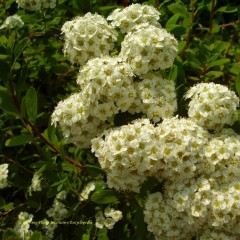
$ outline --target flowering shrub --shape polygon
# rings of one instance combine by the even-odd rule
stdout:
[[[240,8],[232,3],[226,6],[213,0],[193,1],[189,5],[183,1],[147,1],[132,1],[136,4],[120,1],[126,6],[121,8],[115,1],[76,1],[26,1],[14,0],[5,3],[0,15],[0,82],[0,107],[3,112],[0,116],[1,135],[0,156],[0,187],[1,235],[3,239],[45,240],[50,239],[103,239],[172,239],[177,240],[230,239],[237,240],[240,236],[240,130],[239,107],[240,75],[238,59],[240,55],[236,34],[230,29],[240,30],[236,18]],[[210,19],[207,23],[201,16],[209,13]]]

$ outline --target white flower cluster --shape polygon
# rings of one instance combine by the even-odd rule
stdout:
[[[155,174],[159,167],[159,159],[161,159],[161,154],[159,150],[160,146],[157,141],[157,135],[154,126],[150,123],[148,119],[139,119],[133,123],[109,130],[107,130],[99,137],[92,140],[92,150],[97,158],[102,168],[107,174],[107,183],[110,188],[114,188],[118,190],[129,190],[139,192],[140,185],[145,181],[146,177]]]
[[[134,114],[141,112],[145,114],[147,118],[152,120],[154,123],[158,122],[162,119],[172,117],[177,108],[176,94],[174,82],[173,81],[164,79],[159,75],[151,73],[140,76],[140,81],[135,83],[135,87],[137,94],[137,96],[131,107],[127,111]]]
[[[218,129],[221,130],[226,124],[231,125],[237,120],[238,114],[236,109],[239,104],[239,100],[235,93],[231,91],[225,86],[219,84],[209,83],[202,83],[193,87],[186,93],[185,97],[191,99],[189,105],[188,116],[201,126],[210,130],[214,130]]]
[[[70,142],[82,148],[86,148],[90,146],[90,142],[92,138],[99,134],[104,130],[105,126],[105,122],[96,117],[93,111],[95,106],[94,103],[89,102],[88,96],[83,93],[84,92],[80,92],[72,95],[64,101],[60,101],[54,111],[52,115],[52,123],[56,125],[59,124],[62,130],[64,137]]]
[[[129,65],[121,60],[120,58],[103,57],[90,60],[80,71],[76,82],[80,85],[81,90],[89,97],[88,101],[95,104],[94,115],[96,117],[103,121],[105,121],[110,117],[116,114],[120,111],[123,112],[127,111],[132,104],[136,96],[136,92],[134,88],[133,79],[133,74],[131,69]]]
[[[138,25],[130,32],[125,36],[124,40],[121,45],[121,51],[119,56],[122,57],[123,60],[128,62],[136,75],[141,75],[153,70],[165,69],[172,66],[178,50],[177,46],[178,44],[174,36],[169,33],[164,29],[145,23]]]
[[[239,176],[238,174],[238,181],[233,182],[229,181],[227,185],[207,177],[203,175],[202,176],[187,183],[174,181],[167,181],[165,184],[164,194],[158,193],[151,194],[146,201],[144,213],[145,221],[148,225],[148,230],[154,234],[156,239],[178,239],[191,240],[196,234],[203,237],[199,239],[231,239],[238,240],[240,235],[240,226],[239,222],[240,216],[240,208],[239,189],[240,185]],[[220,236],[226,236],[226,238],[220,238]],[[212,238],[206,238],[212,236]]]
[[[164,69],[171,66],[176,55],[177,42],[173,36],[168,33],[157,24],[160,14],[152,7],[133,4],[128,9],[128,21],[131,27],[136,26],[126,36],[122,43],[122,50],[118,56],[107,56],[114,46],[113,44],[117,39],[117,31],[113,28],[119,25],[115,22],[123,21],[116,16],[120,14],[123,18],[119,9],[108,18],[113,20],[112,25],[108,25],[107,21],[100,15],[88,13],[82,17],[78,17],[65,23],[61,29],[65,36],[64,54],[67,55],[71,62],[82,65],[77,78],[77,83],[80,88],[80,92],[72,95],[66,100],[59,102],[52,115],[52,124],[60,126],[64,136],[68,141],[82,148],[87,148],[91,146],[91,140],[100,134],[113,123],[115,115],[120,113],[127,112],[131,114],[141,113],[156,123],[163,118],[172,116],[177,106],[174,82],[164,79],[158,74],[148,71],[155,70]],[[134,17],[134,13],[141,16],[131,25],[131,17]],[[147,73],[145,75],[136,77],[136,74],[142,75],[143,73]],[[144,61],[138,65],[138,61]],[[115,16],[118,20],[114,20]],[[140,67],[138,70],[136,66]]]
[[[41,184],[41,180],[43,179],[40,179],[41,175],[40,173],[36,172],[35,172],[33,177],[32,180],[31,186],[29,188],[29,192],[30,196],[32,195],[32,191],[41,191],[42,189]]]
[[[81,65],[88,61],[87,60],[109,54],[109,51],[113,49],[114,43],[117,39],[117,33],[112,26],[108,24],[105,18],[97,14],[88,13],[82,17],[75,17],[72,21],[68,21],[63,25],[62,29],[62,33],[64,33],[65,42],[63,51],[65,56],[67,56],[71,63]]]
[[[193,153],[198,148],[202,154],[197,158],[193,156],[184,160],[190,164],[194,163],[197,169],[189,168],[188,171],[182,171],[180,176],[177,175],[169,177],[166,170],[162,173],[166,180],[165,182],[163,194],[159,193],[151,194],[146,201],[144,214],[146,223],[148,224],[148,230],[154,234],[157,240],[165,237],[168,239],[190,239],[197,235],[201,236],[200,239],[229,239],[238,240],[240,236],[240,140],[240,136],[230,129],[225,129],[215,134],[209,134],[208,140],[202,143],[200,148],[194,143],[191,145],[197,147],[192,149]],[[169,156],[171,163],[171,153]],[[181,139],[185,142],[184,138]]]
[[[7,17],[4,22],[0,27],[0,29],[7,28],[19,28],[23,27],[24,23],[21,18],[21,17],[16,14],[13,15],[8,17]]]
[[[83,201],[88,199],[90,193],[95,189],[95,185],[94,181],[92,181],[88,183],[87,184],[84,188],[80,195],[80,201]]]
[[[65,218],[68,212],[68,211],[63,203],[59,202],[66,199],[66,195],[67,195],[66,191],[61,191],[61,192],[57,194],[55,199],[54,200],[53,206],[47,212],[47,214],[48,216],[53,218],[53,220],[58,221],[60,221]]]
[[[162,123],[155,126],[147,119],[139,119],[130,124],[104,131],[102,135],[92,140],[92,150],[98,159],[101,166],[107,174],[107,183],[110,188],[139,192],[142,183],[150,176],[165,180],[163,193],[151,194],[146,203],[144,215],[149,231],[153,233],[157,239],[192,239],[196,234],[204,236],[219,236],[219,239],[238,239],[240,235],[240,179],[240,136],[230,129],[224,129],[220,132],[210,133],[191,118],[186,119],[173,117],[164,119]],[[150,85],[149,81],[143,81],[139,85]],[[209,84],[213,88],[214,84]]]
[[[68,212],[68,211],[63,203],[59,202],[66,199],[67,194],[65,190],[63,191],[62,191],[57,194],[53,204],[52,208],[50,208],[47,212],[48,217],[51,217],[56,223],[56,224],[53,224],[43,225],[43,227],[46,231],[46,236],[51,239],[52,239],[54,235],[54,231],[57,227],[57,221],[58,222],[60,222],[67,216]],[[45,219],[44,220],[45,222]]]
[[[92,140],[92,150],[99,161],[101,166],[107,174],[107,183],[110,188],[114,188],[118,190],[129,190],[139,192],[140,186],[146,179],[146,177],[151,176],[161,178],[184,180],[189,179],[202,172],[203,163],[199,162],[199,158],[203,156],[202,152],[204,147],[208,141],[208,132],[200,127],[195,123],[190,120],[186,119],[170,118],[172,119],[166,119],[156,127],[151,124],[148,119],[139,119],[130,124],[110,130],[105,131],[101,136]]]
[[[158,125],[155,129],[157,133],[158,137],[157,141],[160,146],[160,150],[162,155],[162,160],[160,159],[157,161],[161,161],[161,167],[164,171],[162,173],[160,177],[166,179],[180,181],[186,180],[198,175],[202,172],[202,164],[201,159],[203,156],[203,151],[204,147],[208,142],[209,137],[209,133],[205,130],[200,127],[194,122],[190,119],[179,119],[174,117],[174,118],[165,119],[162,123]]]
[[[17,6],[27,10],[32,11],[37,11],[41,9],[42,8],[55,8],[56,4],[56,0],[16,0],[16,3],[19,5]]]
[[[0,167],[0,189],[2,189],[8,186],[7,177],[8,179],[8,164],[4,163],[6,164],[1,164]]]
[[[21,239],[30,239],[31,236],[33,231],[29,230],[30,226],[31,221],[32,223],[33,215],[31,214],[26,213],[28,212],[21,212],[18,216],[18,220],[15,225],[14,230],[20,235]]]
[[[134,101],[136,96],[136,92],[134,88],[133,78],[133,74],[129,65],[118,58],[103,57],[90,60],[88,62],[80,71],[76,82],[80,85],[81,92],[73,94],[67,99],[59,103],[52,115],[52,123],[55,124],[59,123],[65,137],[69,141],[82,148],[86,148],[90,146],[92,139],[102,132],[107,125],[106,121],[120,111],[123,112],[127,111]]]
[[[106,23],[96,27],[99,21],[98,15],[90,15],[75,19],[78,24],[67,22],[63,28],[64,34],[73,33],[69,39],[70,49],[65,42],[65,54],[72,56],[70,61],[82,64],[89,60],[86,65],[81,67],[77,80],[80,92],[59,103],[52,116],[52,124],[59,124],[65,137],[71,142],[82,148],[92,146],[92,151],[98,159],[101,166],[106,173],[108,187],[118,190],[139,192],[142,184],[149,177],[163,180],[164,193],[154,193],[149,196],[146,202],[144,214],[148,229],[158,239],[189,240],[199,235],[201,239],[240,239],[240,136],[228,129],[222,129],[226,125],[232,125],[237,118],[237,109],[239,101],[235,94],[219,84],[209,83],[198,84],[190,89],[184,97],[191,99],[189,106],[188,118],[172,117],[177,107],[174,83],[158,75],[155,71],[164,70],[172,65],[177,53],[177,40],[157,23],[160,15],[149,8],[137,5],[127,8],[126,12],[117,10],[107,19],[112,20],[112,26],[119,28],[123,33],[128,32],[122,42],[118,57],[104,56],[97,46],[96,51],[98,55],[83,53],[87,51],[93,51],[95,42],[91,45],[86,35],[92,36],[105,35],[110,45],[106,54],[112,49],[116,36],[112,27],[107,27],[106,33],[101,32]],[[115,115],[126,111],[131,114],[141,113],[149,119],[138,119],[129,124],[114,128],[109,128]],[[111,229],[115,223],[114,217],[105,212],[100,211],[96,217],[96,224],[98,228],[106,227]],[[87,199],[90,192],[94,187],[90,184],[83,191],[81,200]],[[78,61],[76,49],[83,52]],[[75,25],[81,26],[83,30],[79,30]],[[91,19],[86,25],[85,18]],[[75,43],[79,44],[76,48],[72,47]],[[213,133],[207,130],[218,130]]]
[[[109,229],[112,229],[116,222],[117,222],[122,219],[122,212],[118,210],[112,209],[114,208],[107,207],[104,211],[104,215],[102,211],[100,211],[96,214],[95,219],[96,217],[96,221],[95,225],[96,227],[101,229],[101,228],[105,227]]]
[[[161,25],[158,22],[158,21],[160,17],[160,12],[153,7],[152,6],[137,4],[133,4],[123,9],[116,9],[108,16],[107,20],[111,21],[111,23],[114,27],[115,28],[119,28],[122,33],[126,33],[132,30],[133,27],[140,24],[144,23],[148,23],[152,25],[159,26]]]

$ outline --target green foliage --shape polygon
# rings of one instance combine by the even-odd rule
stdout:
[[[17,13],[21,16],[24,22],[24,27],[18,30],[10,29],[0,29],[0,164],[9,163],[8,187],[0,190],[0,235],[3,240],[16,240],[21,238],[13,229],[20,212],[27,212],[34,215],[34,221],[39,222],[46,218],[46,211],[51,208],[56,195],[64,189],[68,192],[67,199],[61,200],[66,206],[69,212],[66,218],[66,223],[92,220],[92,224],[70,224],[60,225],[56,231],[53,239],[80,239],[84,240],[95,239],[101,240],[114,239],[153,239],[152,235],[148,233],[143,217],[142,208],[142,201],[151,191],[153,187],[158,188],[156,180],[150,179],[140,194],[119,192],[105,188],[106,176],[95,158],[89,150],[83,150],[69,144],[64,140],[59,129],[52,126],[49,119],[57,103],[71,93],[79,90],[74,81],[78,72],[78,67],[72,66],[62,53],[63,44],[61,29],[63,23],[78,15],[82,15],[88,12],[97,12],[105,16],[117,7],[121,7],[129,1],[81,0],[59,0],[56,7],[35,12],[31,12],[18,8],[14,0],[2,0],[0,4],[0,25],[7,16]],[[207,82],[212,81],[226,85],[240,96],[240,26],[239,22],[240,12],[240,6],[236,1],[190,0],[167,0],[161,1],[132,1],[147,4],[158,5],[161,16],[160,22],[170,32],[175,35],[179,42],[179,55],[171,69],[167,71],[167,77],[175,81],[177,90],[178,110],[177,115],[186,116],[187,108],[183,95],[189,87],[199,82]],[[108,205],[123,211],[123,220],[117,223],[112,231],[105,228],[99,229],[94,226],[96,210],[102,210]],[[91,194],[89,199],[83,202],[79,201],[80,194],[84,187],[90,181],[98,181],[99,185]],[[40,224],[31,226],[33,233],[29,240],[46,240],[45,231]],[[30,192],[29,187],[35,172],[40,174],[42,190]],[[240,134],[240,118],[235,126],[235,130]]]

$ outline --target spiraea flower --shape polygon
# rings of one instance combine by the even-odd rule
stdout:
[[[8,164],[4,163],[6,164],[1,164],[0,167],[0,189],[2,189],[8,186],[7,177],[8,179]]]
[[[177,46],[178,44],[174,36],[169,33],[164,29],[151,25],[143,23],[145,24],[136,25],[135,28],[126,35],[121,45],[120,57],[131,65],[134,73],[139,76],[140,75],[148,73],[151,70],[165,69],[171,67],[175,58],[177,54]]]
[[[100,165],[107,174],[107,183],[110,188],[114,188],[118,190],[129,190],[137,192],[140,190],[140,186],[145,180],[147,176],[150,176],[157,172],[160,166],[158,161],[161,157],[159,149],[160,147],[156,139],[157,137],[154,126],[146,119],[138,119],[131,124],[125,125],[105,132],[99,137],[92,140],[92,150],[98,158]]]
[[[117,39],[117,33],[112,26],[108,24],[105,18],[97,14],[88,13],[81,17],[77,17],[72,20],[65,23],[62,28],[62,32],[64,35],[65,40],[64,47],[63,51],[65,56],[69,59],[72,64],[82,65],[90,59],[106,55],[108,55],[110,50],[112,50],[114,46],[114,43]]]
[[[7,17],[4,22],[0,27],[0,29],[7,28],[19,28],[23,27],[24,23],[19,15],[15,14],[14,15]]]
[[[88,199],[90,193],[95,189],[95,185],[94,181],[90,181],[92,182],[87,183],[83,190],[82,191],[80,195],[80,201],[83,201]]]
[[[56,4],[56,0],[16,0],[18,7],[31,11],[37,11],[41,9],[42,8],[55,8]]]
[[[207,129],[212,130],[220,130],[226,125],[232,125],[237,120],[238,116],[237,108],[239,105],[239,100],[235,93],[231,91],[225,86],[219,84],[209,83],[200,83],[189,89],[185,96],[185,97],[190,99],[188,114],[190,118],[194,121],[199,125]]]
[[[149,73],[141,76],[138,82],[135,83],[135,88],[137,92],[137,96],[131,107],[128,111],[131,113],[143,112],[142,113],[146,114],[146,117],[154,122],[158,122],[162,119],[172,117],[177,108],[176,94],[174,82],[173,81],[164,79],[159,75],[153,73]]]
[[[35,172],[33,177],[32,179],[32,183],[30,187],[29,188],[29,192],[30,196],[32,193],[32,191],[40,191],[42,190],[41,183],[42,178],[41,180],[41,174],[37,172]]]
[[[80,71],[77,80],[82,92],[85,92],[85,95],[92,95],[89,97],[89,101],[97,101],[96,111],[94,116],[99,118],[104,121],[108,118],[116,114],[120,111],[123,112],[127,111],[133,102],[136,96],[136,92],[134,87],[133,78],[133,73],[129,65],[117,57],[113,58],[109,57],[104,57],[100,58],[96,58],[89,61],[87,63]]]
[[[97,212],[96,216],[95,214],[96,221],[95,225],[96,227],[101,229],[101,228],[105,227],[109,229],[112,229],[114,227],[115,223],[122,219],[122,212],[118,210],[112,209],[114,208],[107,207],[104,212],[104,213],[101,211]]]
[[[59,202],[62,200],[65,200],[67,195],[66,191],[63,191],[59,192],[54,200],[53,206],[47,211],[47,215],[52,218],[53,218],[54,221],[59,221],[63,220],[66,216],[68,212],[68,211],[63,203]]]
[[[68,193],[64,190],[57,194],[55,199],[51,208],[47,210],[47,213],[48,217],[52,218],[54,222],[53,223],[55,224],[49,224],[49,221],[46,219],[44,219],[44,222],[47,223],[43,225],[43,229],[46,231],[46,235],[51,239],[53,238],[55,229],[57,228],[57,223],[62,221],[67,216],[68,212],[67,208],[65,206],[61,201],[66,199],[67,194]]]
[[[104,121],[95,116],[97,111],[96,106],[97,105],[96,101],[91,102],[89,99],[92,95],[88,95],[83,92],[79,92],[81,93],[76,93],[72,95],[68,98],[64,100],[59,102],[54,111],[52,115],[52,124],[57,125],[58,123],[62,131],[64,137],[70,142],[82,148],[88,148],[91,144],[91,140],[103,131],[107,125]],[[108,115],[111,110],[112,106],[106,106],[106,111],[102,114]]]
[[[158,143],[161,147],[161,154],[163,155],[162,166],[163,171],[161,176],[167,179],[190,179],[194,176],[198,174],[202,171],[202,164],[200,159],[203,155],[203,150],[209,139],[209,135],[207,131],[203,129],[190,119],[181,118],[173,117],[175,118],[164,119],[162,123],[157,126],[156,130],[159,136]]]
[[[116,9],[108,16],[107,20],[111,21],[111,23],[115,28],[119,28],[122,33],[126,33],[130,31],[133,27],[139,24],[146,23],[157,26],[159,27],[160,25],[158,21],[160,17],[160,12],[156,10],[153,6],[150,6],[138,4],[133,4],[123,9]]]
[[[32,231],[30,229],[30,223],[32,222],[33,216],[32,214],[28,214],[27,212],[20,212],[20,214],[18,216],[18,220],[15,225],[14,230],[19,233],[20,237],[23,239],[30,239],[31,235],[32,235]]]

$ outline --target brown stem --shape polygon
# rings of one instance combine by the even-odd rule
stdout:
[[[33,172],[26,168],[20,164],[18,163],[20,167],[21,168],[29,174],[33,175]],[[0,155],[0,157],[5,158],[3,159],[7,159],[5,160],[11,162],[16,163],[16,161],[4,155]]]
[[[121,0],[122,3],[125,7],[129,5],[130,4],[130,0]]]
[[[231,26],[237,24],[239,24],[240,22],[240,20],[236,20],[236,21],[224,24],[218,26],[221,27],[223,27],[221,28]]]
[[[154,5],[154,6],[158,11],[159,5],[159,1],[157,0],[155,0]]]
[[[41,140],[43,142],[47,145],[54,151],[57,156],[61,156],[61,151],[57,149],[55,145],[48,141],[42,134],[39,129],[26,118],[25,117],[21,117],[20,104],[17,98],[14,93],[14,90],[12,81],[10,81],[10,89],[12,98],[15,105],[17,109],[18,113],[24,124],[27,129],[27,126],[30,126],[33,132],[38,135],[38,136]],[[71,164],[77,167],[82,171],[85,173],[87,173],[86,169],[83,165],[78,162],[74,161],[71,157],[67,156],[62,156],[65,160],[66,160]]]
[[[211,4],[212,2],[211,7],[210,17],[209,24],[209,35],[213,34],[212,33],[213,24],[214,10],[215,4],[215,0],[211,0]]]
[[[127,193],[124,193],[127,199],[131,200],[132,201],[141,209],[142,209],[142,207],[137,201],[134,197]]]

